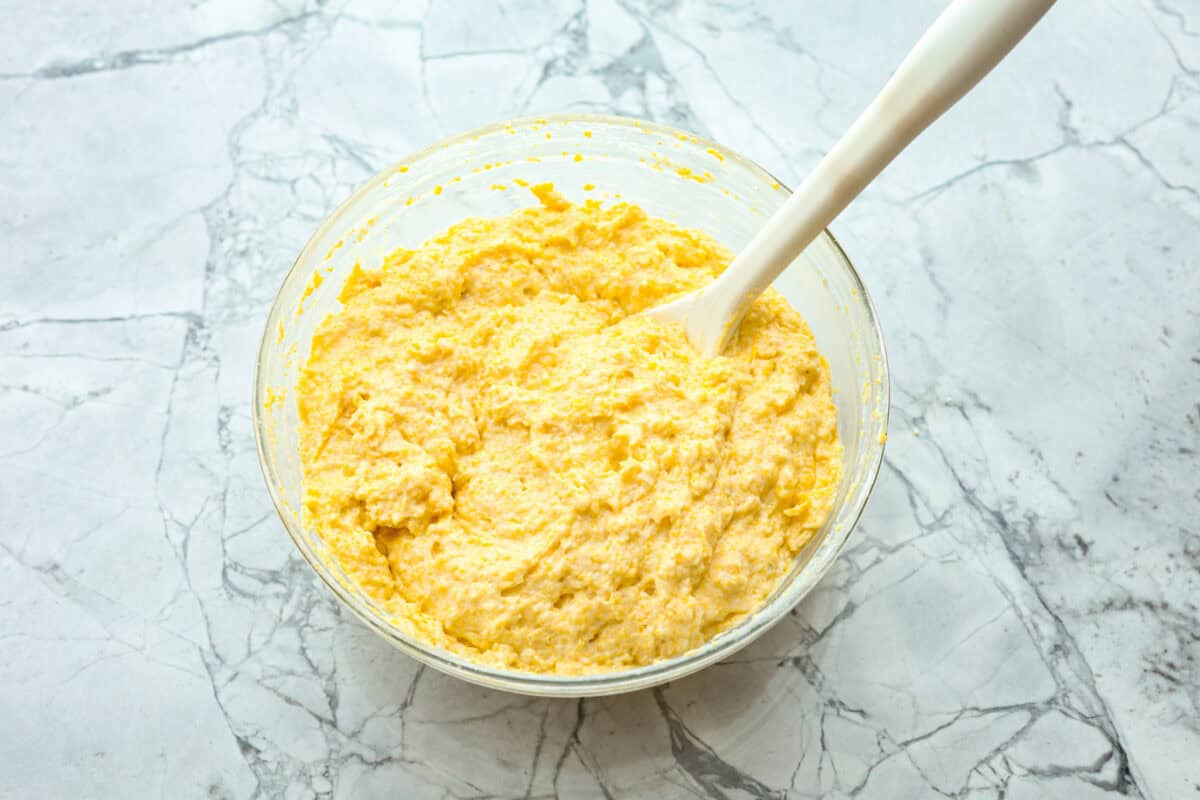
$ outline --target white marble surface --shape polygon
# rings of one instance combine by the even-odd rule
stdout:
[[[253,353],[268,305],[291,259],[325,212],[374,171],[445,134],[514,115],[564,109],[614,111],[688,127],[750,154],[788,182],[803,174],[863,105],[942,4],[877,0],[724,2],[601,0],[374,2],[121,1],[7,4],[0,60],[0,410],[0,794],[13,797],[758,797],[1183,798],[1200,796],[1200,110],[1200,6],[1193,0],[1063,2],[982,88],[926,135],[834,227],[875,294],[889,338],[895,397],[886,466],[865,518],[834,573],[781,626],[735,659],[658,691],[600,700],[550,702],[483,691],[419,668],[342,612],[294,553],[268,502],[254,454],[248,404]]]

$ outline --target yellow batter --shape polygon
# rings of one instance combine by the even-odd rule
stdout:
[[[795,555],[827,518],[839,477],[841,453],[827,367],[801,317],[773,290],[757,300],[725,355],[707,360],[692,349],[680,328],[631,315],[707,283],[731,260],[728,252],[704,234],[651,218],[633,205],[571,205],[545,185],[534,188],[542,204],[501,219],[468,219],[419,249],[395,251],[378,270],[354,270],[340,296],[345,307],[320,324],[298,387],[307,520],[331,546],[343,569],[412,635],[481,663],[536,672],[575,674],[633,668],[695,648],[757,607],[790,569]]]

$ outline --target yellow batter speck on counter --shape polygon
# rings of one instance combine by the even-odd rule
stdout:
[[[397,250],[378,269],[355,268],[341,291],[342,308],[320,323],[297,388],[307,521],[328,544],[345,572],[411,635],[482,664],[543,673],[595,673],[642,665],[692,650],[754,610],[789,572],[799,551],[826,520],[840,476],[841,454],[827,366],[801,316],[773,289],[756,301],[727,352],[711,360],[693,350],[680,328],[633,315],[710,282],[730,261],[730,254],[708,236],[648,216],[632,204],[570,204],[548,185],[533,187],[542,204],[502,219],[467,219],[416,250]]]

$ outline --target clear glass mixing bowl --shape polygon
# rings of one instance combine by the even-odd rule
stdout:
[[[322,540],[302,519],[302,470],[299,458],[297,408],[293,390],[316,325],[335,308],[342,281],[357,262],[372,268],[397,247],[413,248],[467,216],[502,216],[537,202],[522,185],[550,181],[571,200],[620,198],[642,206],[649,214],[707,232],[736,253],[788,196],[788,190],[756,164],[710,141],[660,125],[618,117],[563,115],[494,125],[441,142],[382,172],[353,194],[317,229],[286,277],[269,314],[256,365],[253,412],[258,452],[269,491],[287,530],[304,558],[347,608],[404,652],[436,669],[485,686],[534,695],[561,696],[601,695],[639,689],[673,680],[728,656],[757,638],[795,606],[829,569],[863,511],[882,460],[889,405],[888,370],[880,327],[864,285],[832,235],[824,233],[774,284],[804,316],[830,366],[841,439],[845,448],[844,475],[830,519],[799,556],[790,574],[754,614],[691,652],[647,666],[587,676],[555,676],[498,669],[474,663],[400,633],[385,613],[342,572]]]

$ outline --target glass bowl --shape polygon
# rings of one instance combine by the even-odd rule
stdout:
[[[736,253],[787,197],[789,191],[758,165],[714,143],[662,125],[624,118],[587,115],[562,115],[493,125],[443,141],[380,173],[349,197],[315,232],[288,273],[269,314],[256,365],[253,412],[258,454],[271,497],[290,536],[305,559],[343,604],[403,652],[441,671],[484,686],[532,695],[589,696],[636,690],[676,679],[728,656],[760,636],[799,602],[830,568],[862,512],[882,461],[889,405],[888,371],[880,326],[862,281],[832,235],[825,231],[774,283],[804,317],[829,363],[844,455],[844,475],[829,520],[798,556],[793,569],[758,610],[698,648],[670,659],[637,668],[578,676],[547,675],[486,667],[403,634],[380,608],[343,573],[321,538],[302,519],[302,470],[299,456],[297,406],[293,391],[316,325],[339,306],[337,298],[346,276],[356,263],[375,268],[396,247],[414,248],[467,216],[502,216],[537,202],[522,185],[550,181],[570,199],[622,199],[641,206],[651,215],[706,232]]]

